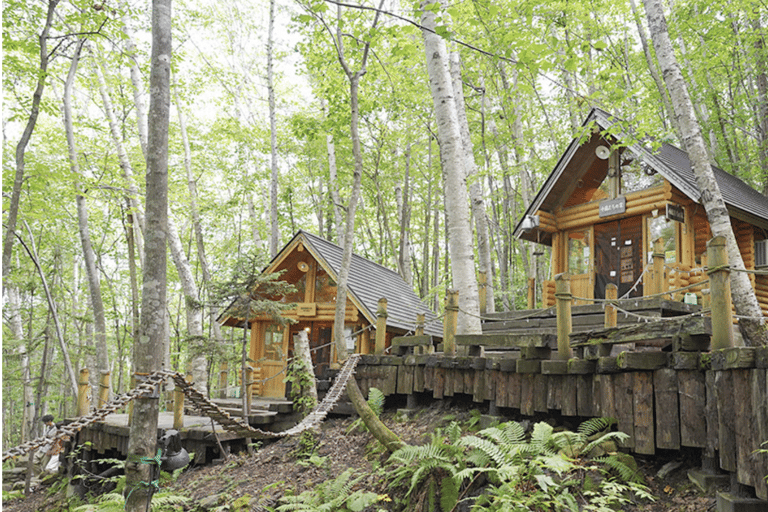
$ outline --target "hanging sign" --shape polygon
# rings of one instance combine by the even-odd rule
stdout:
[[[666,218],[677,222],[684,223],[685,221],[685,209],[680,205],[673,203],[666,203]]]
[[[626,199],[624,196],[614,199],[601,201],[599,205],[599,218],[607,217],[623,213],[626,211]]]

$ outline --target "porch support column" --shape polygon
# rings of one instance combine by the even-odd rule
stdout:
[[[375,342],[375,355],[383,355],[385,350],[386,337],[387,311],[387,298],[381,298],[378,302]]]
[[[557,323],[557,342],[558,346],[557,355],[557,359],[562,360],[567,360],[572,357],[569,335],[572,329],[571,308],[572,295],[570,285],[570,275],[566,272],[555,275],[555,288]]]

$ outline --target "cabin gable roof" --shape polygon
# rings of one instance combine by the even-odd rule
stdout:
[[[524,219],[540,210],[552,212],[570,198],[579,180],[595,165],[600,165],[594,150],[606,138],[593,133],[582,145],[577,137],[570,143],[530,205],[515,227],[514,236],[547,244],[550,235],[536,230],[524,231],[520,225]],[[664,143],[655,151],[640,141],[626,147],[633,156],[655,171],[694,202],[699,203],[701,195],[687,153],[677,147]],[[713,165],[714,173],[730,215],[754,225],[768,229],[768,199],[741,180]],[[593,123],[602,130],[611,132],[618,141],[631,139],[628,135],[616,129],[616,117],[594,107],[582,125],[585,130],[591,129]]]
[[[442,338],[442,324],[438,321],[436,316],[421,300],[407,283],[396,272],[353,253],[348,281],[348,297],[370,324],[375,325],[379,298],[386,298],[388,302],[387,326],[407,332],[415,329],[417,314],[424,314],[426,318],[425,333]],[[299,230],[289,242],[263,271],[271,272],[277,269],[281,262],[302,243],[304,247],[331,278],[337,282],[344,250],[336,244],[303,230]]]

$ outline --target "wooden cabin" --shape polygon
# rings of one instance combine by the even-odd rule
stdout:
[[[282,327],[267,316],[255,319],[246,326],[250,329],[250,358],[254,367],[255,395],[270,398],[285,397],[284,372],[288,360],[293,354],[293,337],[302,329],[308,334],[316,376],[321,377],[338,362],[332,343],[337,289],[336,284],[342,261],[342,248],[307,231],[299,231],[262,272],[269,273],[284,271],[280,279],[294,285],[297,291],[291,295],[274,299],[289,303],[296,303],[296,307],[285,312],[283,316],[293,320],[292,324]],[[424,334],[433,336],[436,342],[444,336],[442,324],[398,273],[353,253],[348,282],[348,294],[344,327],[349,352],[373,354],[379,299],[387,299],[386,346],[390,347],[391,339],[415,331],[418,314],[425,314]],[[220,320],[223,325],[244,328],[244,320],[225,313]]]
[[[627,137],[625,141],[615,118],[598,109],[593,109],[583,124],[585,136],[573,140],[515,228],[515,236],[551,247],[551,277],[567,271],[571,276],[571,291],[576,299],[604,298],[607,283],[614,283],[618,288],[618,297],[644,297],[656,290],[673,290],[705,280],[706,246],[712,235],[687,153],[664,142],[656,149]],[[715,167],[714,172],[730,215],[733,229],[747,270],[768,266],[768,199],[739,179]],[[764,313],[768,315],[768,276],[750,274]],[[543,282],[543,306],[555,305],[554,281]],[[659,279],[652,270],[651,257],[663,253],[664,273]],[[689,290],[701,299],[701,287]],[[589,302],[576,300],[576,304]]]

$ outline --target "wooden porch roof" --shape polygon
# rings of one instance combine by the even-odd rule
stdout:
[[[536,229],[525,231],[520,227],[525,216],[534,215],[540,210],[552,212],[568,199],[568,190],[582,175],[596,158],[594,148],[605,139],[601,136],[591,136],[583,145],[579,138],[574,138],[528,208],[515,227],[514,236],[528,240],[551,244],[550,234]],[[663,143],[657,151],[653,149],[639,140],[625,149],[663,177],[693,201],[699,203],[701,195],[687,153],[671,144]],[[768,230],[768,199],[738,178],[713,165],[714,173],[730,215]],[[619,140],[630,140],[634,138],[617,129],[618,119],[602,110],[593,108],[582,125],[588,131],[594,122],[603,131],[610,130],[613,137]]]

